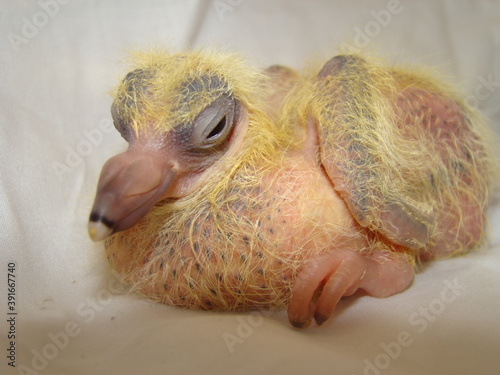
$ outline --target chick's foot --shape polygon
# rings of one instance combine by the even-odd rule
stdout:
[[[389,253],[381,251],[375,252],[369,255],[365,255],[355,250],[339,249],[332,252],[316,256],[306,263],[298,275],[292,291],[292,296],[288,308],[288,316],[292,325],[298,328],[307,328],[314,319],[319,326],[330,318],[335,307],[342,297],[352,296],[358,289],[363,289],[370,295],[376,297],[387,297],[405,290],[412,281],[414,274],[413,265],[408,262],[404,253]]]

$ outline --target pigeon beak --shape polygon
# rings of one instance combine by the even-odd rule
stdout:
[[[88,230],[90,238],[95,241],[103,240],[112,234],[133,227],[165,194],[176,178],[178,170],[176,163],[167,162],[155,152],[141,152],[130,148],[125,152],[115,156],[107,161],[102,170],[98,184],[96,196],[89,219]]]

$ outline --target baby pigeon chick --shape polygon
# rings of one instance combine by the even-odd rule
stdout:
[[[313,74],[302,74],[278,65],[261,72],[248,67],[235,55],[205,51],[172,54],[157,51],[138,55],[136,66],[117,87],[111,110],[116,128],[129,144],[129,149],[105,162],[88,224],[92,240],[104,240],[109,261],[133,290],[160,302],[190,308],[236,310],[262,308],[278,309],[287,306],[290,322],[297,327],[307,327],[314,319],[319,325],[328,319],[340,298],[361,289],[371,296],[386,297],[405,290],[413,279],[416,261],[461,254],[479,245],[483,239],[490,167],[478,116],[446,86],[423,74],[394,68],[353,55],[335,56]]]

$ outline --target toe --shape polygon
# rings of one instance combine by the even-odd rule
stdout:
[[[363,262],[344,260],[335,272],[331,274],[324,287],[315,309],[314,318],[317,324],[320,325],[329,319],[338,303],[343,296],[351,295],[358,289],[362,275],[364,270],[364,266]]]
[[[306,264],[297,277],[292,292],[292,296],[289,303],[288,310],[288,316],[292,325],[301,328],[307,327],[311,322],[313,318],[319,294],[321,294],[324,282],[328,277],[336,268],[340,264],[341,260],[336,257],[333,260],[331,256],[322,256],[312,260]]]

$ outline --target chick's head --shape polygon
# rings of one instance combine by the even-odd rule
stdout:
[[[137,63],[116,88],[111,110],[115,126],[129,145],[126,151],[113,157],[106,162],[101,173],[89,223],[89,233],[92,239],[101,240],[116,232],[128,229],[140,220],[157,202],[166,198],[180,198],[190,194],[208,178],[221,159],[238,152],[241,148],[248,125],[249,112],[258,107],[259,90],[263,87],[261,74],[248,69],[236,56],[204,51],[180,54],[157,52],[137,55]]]

